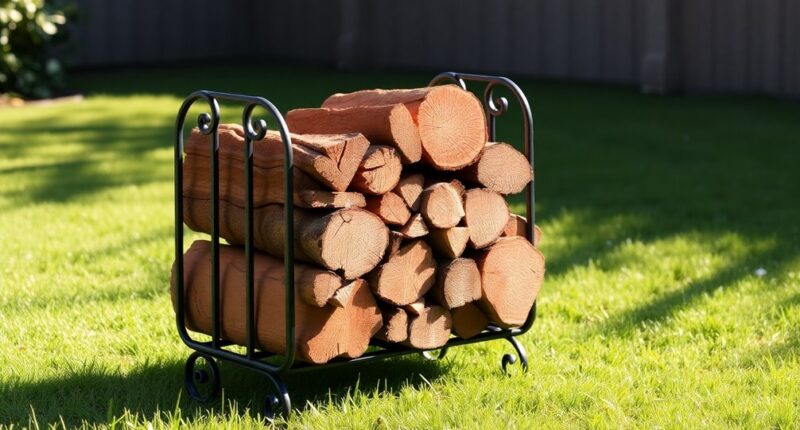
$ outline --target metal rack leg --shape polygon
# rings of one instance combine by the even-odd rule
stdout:
[[[266,396],[264,407],[264,415],[270,421],[278,415],[288,417],[291,412],[291,400],[286,386],[280,377],[280,376],[264,372],[263,373],[272,384],[275,389],[276,394],[270,394]]]
[[[211,357],[194,351],[188,358],[185,364],[184,371],[184,379],[185,387],[190,397],[197,401],[202,403],[207,402],[219,395],[220,391],[220,372],[215,360]],[[203,366],[197,361],[202,358]]]
[[[510,343],[511,343],[515,350],[517,356],[508,353],[503,355],[501,360],[502,368],[505,373],[509,373],[507,369],[508,364],[513,364],[517,362],[517,357],[519,357],[520,362],[523,372],[527,372],[528,368],[528,363],[527,356],[525,350],[521,344],[513,337],[504,338]]]

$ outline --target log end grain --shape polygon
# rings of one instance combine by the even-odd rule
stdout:
[[[466,248],[469,238],[469,229],[466,227],[454,227],[447,229],[430,229],[427,239],[432,248],[438,257],[449,259],[457,258],[461,256]]]
[[[509,219],[510,214],[505,199],[499,193],[484,189],[471,189],[466,192],[464,197],[465,223],[469,229],[470,239],[470,244],[476,249],[484,248],[500,237]]]
[[[375,294],[382,299],[396,306],[404,306],[418,300],[434,285],[436,265],[431,248],[422,239],[416,239],[402,246],[395,254],[390,256],[384,263],[368,275],[369,284]]]
[[[444,182],[434,184],[423,190],[420,200],[420,212],[429,226],[441,229],[455,227],[465,215],[465,211],[461,196],[456,187],[449,183]]]
[[[408,338],[405,343],[409,346],[420,349],[433,349],[441,347],[446,343],[451,333],[452,325],[452,317],[449,311],[442,306],[430,305],[423,308],[417,316],[413,316],[410,320],[408,328]]]
[[[373,195],[380,195],[388,192],[395,188],[399,182],[402,169],[400,158],[394,148],[382,145],[371,145],[358,166],[351,183],[351,189]]]
[[[489,321],[480,308],[473,303],[469,303],[465,305],[451,310],[452,318],[452,331],[458,336],[464,339],[468,339],[473,337],[480,333],[488,327]]]

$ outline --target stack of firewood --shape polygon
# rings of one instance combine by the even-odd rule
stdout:
[[[353,358],[364,353],[372,337],[425,350],[443,346],[452,334],[468,339],[486,329],[490,323],[503,328],[523,325],[537,296],[544,274],[544,256],[525,238],[526,220],[510,213],[504,196],[523,191],[533,175],[526,157],[507,143],[487,142],[486,117],[477,97],[453,85],[405,90],[368,90],[330,96],[319,108],[291,110],[285,117],[291,134],[294,163],[293,202],[284,202],[283,175],[283,147],[279,133],[272,131],[254,145],[254,228],[255,266],[257,338],[261,348],[280,354],[285,349],[283,270],[284,236],[283,204],[295,204],[295,241],[296,337],[299,358],[320,364],[338,356]],[[240,344],[245,343],[245,258],[241,246],[245,239],[243,130],[239,125],[219,125],[219,234],[231,244],[220,248],[222,337]],[[194,130],[185,145],[183,193],[184,221],[193,231],[211,232],[211,138]],[[210,334],[211,245],[206,241],[195,242],[184,256],[187,327]]]

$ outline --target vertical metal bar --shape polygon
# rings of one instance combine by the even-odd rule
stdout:
[[[219,296],[220,280],[219,257],[219,133],[218,128],[215,124],[211,133],[212,139],[212,155],[211,159],[212,175],[212,190],[211,194],[212,204],[211,223],[212,251],[211,255],[212,263],[212,283],[211,296],[212,332],[212,345],[218,348],[220,339],[220,315]]]
[[[183,329],[185,322],[185,304],[183,246],[183,200],[182,196],[183,170],[183,125],[185,120],[186,112],[191,101],[184,102],[184,107],[180,110],[176,122],[174,156],[174,229],[175,279],[177,303],[176,308],[176,318],[179,329],[179,333],[183,334]]]
[[[245,242],[246,268],[246,315],[247,357],[252,359],[255,352],[255,321],[254,314],[255,310],[254,289],[254,265],[253,242],[254,238],[253,225],[253,140],[247,131],[245,137],[244,157],[245,163]],[[244,124],[245,130],[248,130],[249,120],[247,113],[244,114]]]
[[[488,114],[487,117],[487,128],[489,141],[493,142],[496,141],[496,118],[493,114]]]

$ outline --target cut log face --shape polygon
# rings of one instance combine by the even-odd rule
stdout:
[[[465,212],[461,197],[457,189],[453,185],[443,182],[434,184],[427,188],[422,192],[420,206],[420,212],[429,226],[441,229],[455,227],[465,215]]]
[[[527,222],[526,218],[515,214],[511,214],[507,223],[503,231],[502,236],[517,236],[526,237]],[[542,231],[538,225],[534,225],[534,240],[535,246],[539,246],[542,236]]]
[[[543,282],[545,263],[542,253],[522,237],[503,237],[475,257],[481,275],[482,295],[477,303],[490,320],[502,327],[514,327],[521,326],[527,318]]]
[[[328,306],[321,308],[309,305],[298,296],[295,300],[295,338],[298,359],[314,363],[324,363],[338,356],[353,358],[360,356],[366,351],[370,339],[381,327],[381,314],[365,282],[359,280],[342,308]],[[278,354],[285,354],[284,268],[282,262],[257,252],[254,256],[255,262],[255,317],[256,339],[258,346],[264,350]],[[219,247],[220,269],[220,317],[222,338],[240,345],[246,344],[245,257],[241,249],[224,245]],[[184,280],[186,324],[190,330],[211,335],[212,328],[211,307],[211,243],[206,241],[195,241],[184,256]],[[295,267],[295,279],[301,279],[307,276],[302,272],[318,270],[298,263]],[[173,267],[171,295],[173,306],[177,306],[175,276]]]
[[[403,305],[403,309],[410,315],[419,316],[424,309],[426,305],[424,298],[420,298],[420,299],[414,302],[404,306]]]
[[[336,293],[343,288],[344,283],[341,277],[330,271],[316,270],[304,270],[297,274],[303,276],[295,279],[296,288],[299,295],[307,304],[318,307],[324,307]]]
[[[345,108],[359,106],[375,106],[402,103],[407,107],[418,126],[424,162],[440,170],[457,170],[472,164],[480,157],[487,139],[486,118],[480,101],[473,94],[453,85],[445,85],[423,88],[403,90],[366,90],[345,94],[333,94],[322,104],[325,108]]]
[[[490,190],[503,194],[513,194],[521,192],[532,179],[533,175],[530,164],[525,156],[509,144],[490,142],[486,147],[480,159],[474,164],[465,168],[459,172],[460,177],[471,183],[480,185]]]
[[[452,259],[460,257],[466,248],[469,238],[469,229],[466,227],[453,227],[448,229],[431,229],[427,239],[437,256],[448,259]]]
[[[382,306],[381,309],[383,322],[383,326],[376,335],[376,337],[388,342],[399,343],[405,341],[408,336],[408,327],[409,319],[406,311],[401,308],[390,306]]]
[[[452,323],[452,318],[450,312],[442,306],[431,305],[423,308],[419,313],[419,315],[411,317],[408,329],[408,338],[405,343],[412,347],[420,349],[433,349],[442,347],[447,341],[451,333]]]
[[[409,220],[398,232],[405,238],[411,239],[416,238],[422,237],[428,234],[429,231],[421,215],[419,214],[414,214]]]
[[[371,145],[367,151],[356,172],[351,184],[353,190],[360,191],[366,194],[379,195],[389,192],[396,187],[399,181],[402,168],[400,159],[395,149],[387,146],[379,145]]]
[[[333,295],[328,299],[326,303],[336,307],[343,308],[347,305],[351,297],[357,289],[359,284],[363,282],[362,280],[357,280],[352,282],[347,285],[342,287],[335,291]]]
[[[324,209],[347,208],[362,208],[366,206],[366,201],[363,194],[355,192],[334,192],[318,190],[299,190],[297,194],[296,204],[301,207],[308,208],[320,208]]]
[[[392,191],[379,196],[366,198],[366,209],[379,217],[385,223],[389,225],[405,225],[411,217],[411,214],[403,199]]]
[[[360,209],[342,209],[326,214],[320,214],[295,208],[295,258],[304,261],[311,261],[340,274],[349,280],[357,278],[372,270],[382,259],[388,243],[388,230],[381,220],[371,213]],[[253,210],[254,247],[277,257],[284,257],[284,209],[282,205],[269,205]],[[243,244],[245,240],[244,209],[223,201],[220,205],[219,218],[220,236],[233,244]],[[211,200],[184,198],[184,221],[192,230],[211,234]]]
[[[499,238],[507,223],[510,215],[506,201],[500,194],[486,189],[471,189],[466,192],[464,200],[465,216],[465,224],[469,228],[470,244],[476,249],[480,249],[489,245]]]
[[[437,273],[437,281],[431,291],[431,296],[441,305],[449,309],[457,308],[481,298],[482,293],[481,286],[481,275],[474,260],[467,258],[458,258],[453,260],[440,264]]]
[[[307,109],[297,109],[289,111],[285,118],[291,131],[297,133],[332,134],[355,133],[362,133],[372,144],[385,144],[395,147],[399,152],[403,163],[415,163],[421,159],[421,143],[418,130],[408,109],[402,103],[393,105],[353,107],[340,109],[317,108]]]
[[[418,173],[416,174],[403,175],[394,191],[397,194],[402,197],[410,209],[415,212],[419,212],[420,198],[423,188],[425,178],[423,174]]]
[[[468,339],[477,335],[487,328],[489,323],[488,319],[479,308],[473,303],[469,303],[465,305],[451,310],[452,318],[452,331],[458,336],[464,339]]]
[[[435,277],[436,263],[431,249],[422,239],[416,239],[404,245],[383,264],[370,273],[367,278],[372,291],[380,298],[396,306],[404,306],[420,299],[434,285]]]
[[[386,252],[385,253],[386,258],[387,258],[393,255],[398,251],[402,244],[404,239],[403,235],[401,233],[390,230],[389,235],[389,239]]]

